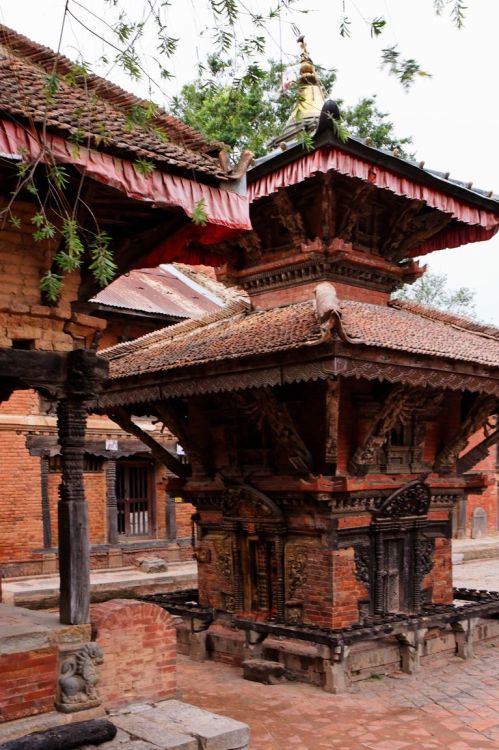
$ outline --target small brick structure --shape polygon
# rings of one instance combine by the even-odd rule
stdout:
[[[133,600],[116,599],[92,606],[91,611],[93,639],[98,642],[104,653],[104,662],[100,669],[99,691],[106,709],[116,708],[132,702],[149,701],[159,701],[174,697],[176,692],[176,634],[173,617],[158,606]]]
[[[0,723],[36,716],[54,711],[54,703],[56,699],[60,652],[69,649],[75,650],[90,639],[90,627],[86,625],[62,625],[55,614],[45,612],[41,613],[22,608],[0,604]]]

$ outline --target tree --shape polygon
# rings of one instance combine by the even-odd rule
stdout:
[[[242,78],[233,79],[233,62],[211,55],[203,67],[201,76],[196,80],[184,86],[172,104],[172,113],[204,134],[208,139],[221,141],[237,152],[247,148],[258,157],[266,153],[268,142],[282,132],[299,95],[297,82],[293,82],[284,90],[282,86],[282,78],[285,68],[283,64],[270,59],[267,68],[250,65]],[[356,105],[342,108],[343,118],[350,134],[371,139],[373,145],[379,147],[398,148],[405,159],[409,156],[403,147],[413,142],[410,137],[399,138],[395,136],[393,123],[387,119],[388,115],[380,111],[375,96],[361,99]],[[316,66],[325,91],[330,90],[336,78],[336,71]]]
[[[461,287],[457,289],[449,289],[447,285],[447,275],[435,273],[428,271],[412,285],[406,285],[394,294],[391,298],[414,302],[423,306],[441,310],[449,313],[471,317],[476,317],[475,302],[475,292],[467,287]]]

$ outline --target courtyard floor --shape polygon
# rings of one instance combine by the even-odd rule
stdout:
[[[243,680],[239,669],[212,662],[202,664],[180,657],[178,661],[178,681],[182,700],[249,724],[251,729],[250,750],[473,750],[499,748],[499,641],[476,648],[476,658],[467,662],[455,658],[449,663],[426,668],[414,676],[400,675],[362,682],[350,694],[332,695],[308,685],[292,683],[269,686]]]
[[[400,675],[359,682],[351,693],[335,696],[305,684],[291,683],[268,686],[243,680],[239,669],[212,662],[200,664],[179,656],[178,665],[178,679],[182,700],[247,723],[251,726],[251,750],[441,750],[490,750],[499,748],[499,641],[477,646],[475,659],[465,662],[456,658],[424,667],[416,676]],[[499,559],[463,563],[454,567],[455,585],[499,590]]]

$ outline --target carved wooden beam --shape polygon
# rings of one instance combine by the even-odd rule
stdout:
[[[265,423],[271,431],[278,447],[286,453],[290,464],[297,470],[311,472],[313,465],[312,456],[298,432],[291,416],[285,404],[278,401],[270,388],[252,389],[250,394],[237,394],[239,404],[252,420],[258,425],[260,430]]]
[[[209,473],[209,460],[206,452],[203,448],[199,441],[194,440],[191,433],[182,417],[172,402],[155,402],[153,406],[154,412],[163,423],[178,439],[185,451],[190,462],[199,464]]]
[[[345,211],[343,212],[337,233],[337,235],[347,241],[351,240],[354,228],[362,213],[365,209],[365,202],[369,195],[374,191],[375,187],[373,184],[361,181],[353,189],[349,196]]]
[[[163,464],[174,474],[182,478],[187,476],[189,472],[189,468],[186,464],[182,464],[174,455],[158,442],[148,433],[134,423],[128,411],[123,407],[116,407],[107,414],[114,421],[126,432],[132,434],[150,448],[152,454],[159,462]]]
[[[434,463],[434,471],[443,472],[449,471],[453,464],[457,461],[458,457],[467,445],[469,438],[485,425],[489,417],[497,410],[497,397],[484,395],[477,396],[466,417],[463,421],[458,431],[447,443],[437,456]]]
[[[481,461],[487,457],[490,447],[499,442],[499,428],[489,434],[479,443],[458,459],[457,464],[457,470],[459,474],[469,471]]]
[[[433,211],[416,217],[407,226],[404,239],[399,243],[397,248],[391,255],[389,259],[394,261],[403,259],[407,254],[409,250],[438,233],[440,231],[453,220],[452,215],[437,211]]]
[[[370,465],[376,463],[378,451],[387,440],[388,434],[398,421],[406,423],[415,410],[420,408],[426,402],[427,396],[423,389],[411,387],[403,384],[399,384],[393,387],[381,407],[363,443],[357,449],[348,466],[348,472],[354,475],[361,476],[366,474]]]
[[[277,210],[277,215],[281,223],[289,232],[294,243],[299,244],[307,241],[307,237],[304,226],[302,217],[300,213],[294,206],[289,195],[286,190],[281,189],[272,195],[272,201],[274,206]]]
[[[73,396],[85,400],[92,398],[99,390],[108,371],[108,364],[91,350],[78,349],[68,352],[48,352],[33,350],[23,350],[0,348],[0,369],[1,385],[6,395],[12,390],[25,388],[44,389],[57,397]]]

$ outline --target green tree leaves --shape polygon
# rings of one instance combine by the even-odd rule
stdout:
[[[469,288],[463,287],[456,289],[449,289],[446,275],[428,271],[412,285],[406,285],[393,294],[391,298],[414,302],[423,306],[442,310],[450,313],[472,317],[476,317],[475,304],[475,292]]]

